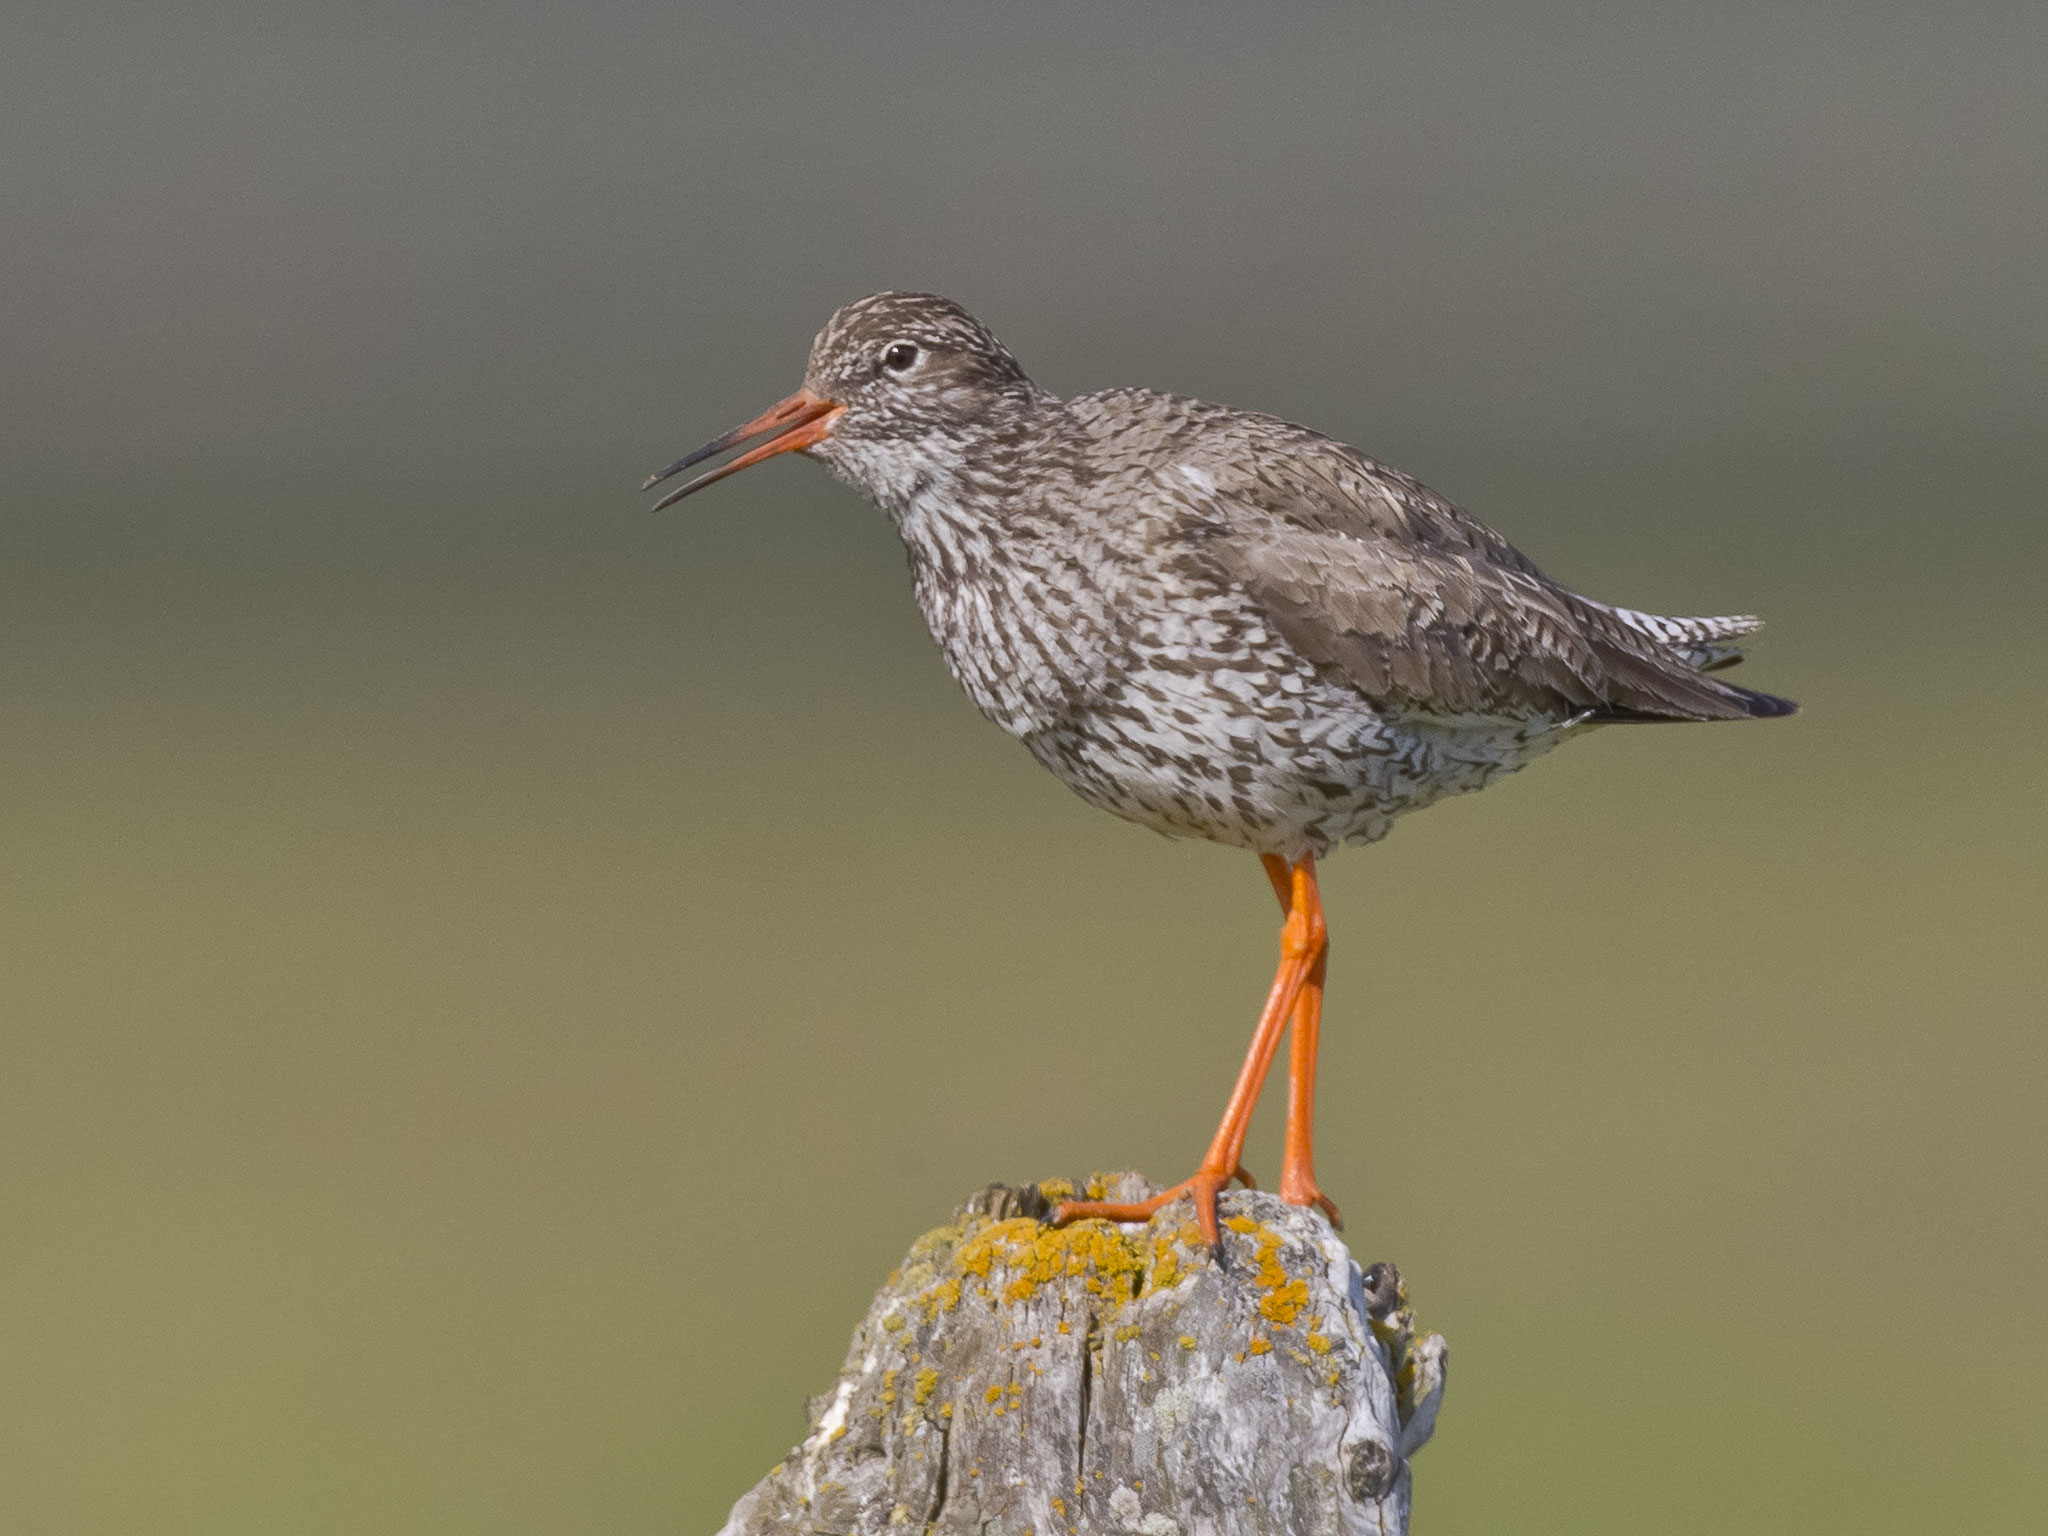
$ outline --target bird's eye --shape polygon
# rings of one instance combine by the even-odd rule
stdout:
[[[898,342],[889,346],[882,355],[883,366],[891,371],[902,372],[910,368],[917,360],[920,355],[920,349],[914,344],[907,342]]]

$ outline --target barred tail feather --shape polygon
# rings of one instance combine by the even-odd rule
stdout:
[[[1659,642],[1697,670],[1712,671],[1735,665],[1743,659],[1745,649],[1739,639],[1762,628],[1763,619],[1750,615],[1679,617],[1658,615],[1611,606],[1610,611],[1625,624]]]

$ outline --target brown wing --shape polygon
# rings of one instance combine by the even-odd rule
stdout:
[[[1614,614],[1554,583],[1499,535],[1414,481],[1327,439],[1304,433],[1291,452],[1261,457],[1250,479],[1230,488],[1243,513],[1209,530],[1208,546],[1227,577],[1244,588],[1288,643],[1317,665],[1334,668],[1380,708],[1392,713],[1521,717],[1585,713],[1599,720],[1708,720],[1788,713],[1789,703],[1720,683]]]

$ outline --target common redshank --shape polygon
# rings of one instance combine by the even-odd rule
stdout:
[[[780,453],[815,457],[890,514],[908,552],[916,600],[952,674],[978,708],[1088,802],[1169,836],[1204,838],[1257,853],[1283,911],[1278,968],[1218,1131],[1193,1176],[1145,1203],[1064,1202],[1051,1218],[1134,1221],[1185,1195],[1213,1246],[1218,1191],[1244,1173],[1240,1156],[1253,1109],[1283,1033],[1292,1028],[1281,1198],[1338,1216],[1313,1171],[1314,1076],[1328,946],[1315,864],[1337,845],[1379,840],[1399,815],[1490,784],[1570,737],[1611,723],[1728,720],[1789,715],[1795,704],[1708,675],[1739,660],[1753,616],[1670,618],[1602,604],[1557,584],[1499,535],[1415,480],[1336,440],[1279,419],[1137,388],[1062,399],[1035,385],[993,333],[958,304],[934,295],[886,291],[841,308],[816,338],[799,391],[648,479],[649,487],[734,447],[755,446],[668,493],[657,509]]]

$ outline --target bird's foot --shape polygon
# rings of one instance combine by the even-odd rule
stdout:
[[[1147,1222],[1158,1210],[1185,1196],[1194,1200],[1197,1220],[1206,1243],[1213,1249],[1219,1244],[1219,1230],[1216,1211],[1217,1196],[1235,1177],[1249,1190],[1257,1187],[1248,1171],[1241,1164],[1228,1172],[1205,1167],[1188,1179],[1145,1201],[1122,1203],[1099,1201],[1062,1201],[1047,1217],[1051,1225],[1060,1226],[1080,1219],[1099,1219],[1117,1222]]]
[[[1332,1227],[1341,1230],[1343,1225],[1338,1208],[1316,1183],[1312,1172],[1304,1172],[1284,1167],[1280,1185],[1277,1192],[1282,1200],[1292,1205],[1317,1208],[1325,1215]]]

